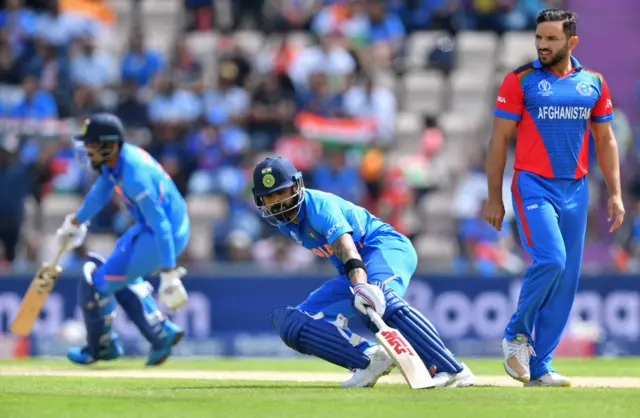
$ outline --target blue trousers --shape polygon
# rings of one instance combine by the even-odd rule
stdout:
[[[417,265],[417,255],[409,239],[395,235],[386,240],[379,247],[372,250],[363,255],[363,260],[366,266],[369,282],[385,282],[388,286],[392,287],[398,296],[402,297],[405,293]],[[353,305],[353,297],[350,280],[345,274],[327,281],[319,288],[311,293],[305,301],[296,308],[311,315],[323,314],[323,318],[330,321],[335,321],[336,317],[341,314],[346,318],[351,318],[360,314]]]
[[[531,378],[536,379],[548,372],[554,371],[551,364],[552,358],[567,323],[576,293],[580,274],[586,229],[589,194],[586,177],[579,179],[549,179],[527,172],[516,172],[512,184],[513,203],[521,241],[524,247],[533,260],[533,264],[526,270],[518,301],[517,308],[505,330],[505,339],[510,340],[518,334],[523,334],[531,340],[536,355],[531,357]]]
[[[117,241],[113,251],[104,264],[93,273],[93,284],[100,293],[112,294],[132,283],[137,279],[148,275],[160,269],[161,265],[160,254],[155,237],[149,228],[140,224],[135,224]],[[190,234],[188,222],[186,222],[186,227],[181,229],[173,238],[174,242],[176,257],[182,254],[187,246]]]

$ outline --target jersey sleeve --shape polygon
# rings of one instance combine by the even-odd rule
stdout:
[[[335,240],[340,236],[346,233],[353,233],[353,230],[338,205],[330,202],[326,202],[319,207],[317,211],[310,213],[310,223],[313,229],[323,235],[330,246]]]
[[[613,108],[610,94],[608,86],[604,78],[601,78],[601,92],[599,97],[593,109],[592,108],[591,120],[596,123],[600,123],[612,121],[614,119]]]
[[[86,196],[80,208],[75,215],[76,220],[81,223],[87,222],[97,214],[109,201],[113,192],[113,183],[109,182],[106,178],[100,175]]]
[[[499,89],[494,112],[494,116],[516,121],[521,119],[524,106],[524,96],[522,88],[518,79],[515,73],[511,72],[506,75]]]
[[[162,196],[158,196],[149,177],[141,173],[137,173],[129,177],[125,176],[123,183],[127,195],[132,196],[136,204],[154,235],[160,255],[161,268],[174,268],[176,259],[174,243],[173,240],[172,227],[161,204],[161,200]]]

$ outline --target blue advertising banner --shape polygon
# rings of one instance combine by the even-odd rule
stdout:
[[[271,326],[269,316],[274,307],[281,305],[295,305],[304,300],[309,293],[323,283],[325,277],[275,277],[190,277],[184,281],[190,296],[190,305],[174,315],[172,319],[186,330],[186,338],[176,349],[175,355],[194,356],[291,356],[296,354],[283,344]],[[487,356],[500,355],[499,347],[505,325],[515,308],[521,281],[514,279],[493,279],[466,277],[417,276],[412,281],[405,298],[432,321],[449,347],[459,356]],[[572,314],[574,320],[586,321],[601,333],[597,345],[599,354],[640,354],[640,278],[612,276],[594,278],[584,277],[581,283]],[[77,329],[82,317],[77,304],[77,277],[64,277],[59,280],[34,328],[31,340],[32,353],[38,355],[62,355],[71,343],[69,330]],[[0,334],[8,334],[9,324],[32,277],[7,277],[0,279]],[[122,338],[128,354],[144,354],[148,346],[141,339],[136,329],[120,309],[114,326]],[[368,337],[373,336],[355,318],[350,321],[351,329]]]

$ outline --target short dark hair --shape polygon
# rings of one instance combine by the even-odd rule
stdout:
[[[576,36],[577,26],[577,17],[575,13],[571,11],[554,8],[552,9],[546,9],[540,12],[535,22],[538,24],[545,22],[562,22],[563,26],[563,30],[567,38],[574,36]]]

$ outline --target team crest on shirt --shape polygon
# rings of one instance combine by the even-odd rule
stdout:
[[[553,93],[551,90],[551,85],[547,80],[543,80],[538,83],[538,88],[539,90],[538,95],[540,95],[546,97],[552,95]]]
[[[313,231],[310,230],[309,232],[309,236],[313,239],[316,239],[316,236]]]
[[[590,96],[593,91],[593,88],[588,83],[584,82],[581,82],[577,84],[576,88],[579,93],[580,94],[584,96]]]

